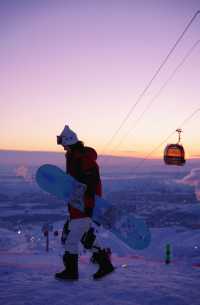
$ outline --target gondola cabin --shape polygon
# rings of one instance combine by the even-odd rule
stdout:
[[[179,144],[170,144],[166,146],[164,153],[164,162],[168,165],[176,165],[180,166],[184,165],[186,161],[185,160],[185,154],[183,146]]]
[[[180,166],[184,165],[186,161],[185,158],[185,152],[183,147],[180,143],[180,133],[183,131],[180,129],[175,130],[177,131],[179,135],[178,136],[178,143],[175,144],[171,144],[167,145],[164,151],[164,160],[165,164],[170,165],[175,165]]]

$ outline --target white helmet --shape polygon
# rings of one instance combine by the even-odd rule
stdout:
[[[69,127],[70,126],[65,125],[64,129],[63,130],[58,138],[60,138],[60,143],[58,144],[62,144],[64,147],[70,145],[77,143],[79,140],[75,132],[72,131]]]

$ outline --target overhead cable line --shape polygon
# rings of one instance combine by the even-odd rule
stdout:
[[[200,10],[198,10],[194,15],[186,26],[185,28],[172,47],[167,55],[161,63],[156,71],[153,76],[147,84],[141,93],[136,101],[127,114],[120,125],[111,138],[106,144],[103,149],[103,153],[107,147],[111,144],[113,140],[119,132],[124,125],[125,123],[128,119],[137,105],[142,99],[151,85],[154,80],[158,75],[178,45],[183,38],[186,33],[196,18],[200,13]]]
[[[122,143],[127,137],[129,134],[131,132],[136,129],[137,126],[139,122],[140,122],[144,115],[150,108],[155,101],[173,78],[177,72],[183,65],[190,56],[194,50],[198,45],[200,42],[200,40],[197,40],[189,50],[181,61],[173,71],[171,74],[158,91],[150,101],[147,105],[147,106],[136,121],[134,122],[134,126],[131,127],[126,134],[122,137],[120,141],[112,150],[113,153]]]
[[[163,145],[165,144],[172,135],[176,133],[177,129],[176,127],[176,130],[175,130],[166,137],[164,141],[163,141],[149,153],[140,161],[139,162],[133,169],[135,170],[139,168],[147,159]],[[200,112],[200,108],[199,108],[195,110],[191,115],[186,118],[182,122],[179,126],[179,128],[181,128],[186,124],[199,112]]]

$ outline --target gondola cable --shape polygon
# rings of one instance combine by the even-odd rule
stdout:
[[[123,142],[130,133],[131,132],[136,129],[137,126],[142,119],[145,114],[160,95],[162,92],[173,78],[179,69],[183,66],[186,61],[190,56],[198,45],[199,45],[200,41],[200,40],[197,40],[187,52],[186,54],[181,61],[176,67],[167,79],[163,84],[158,91],[150,101],[147,105],[146,107],[139,117],[134,123],[135,123],[133,127],[127,131],[121,139],[119,143],[112,149],[112,152],[114,152]]]
[[[200,10],[198,10],[194,15],[186,26],[185,28],[172,47],[167,55],[161,63],[156,71],[153,76],[147,84],[138,98],[127,114],[118,128],[110,139],[106,144],[103,149],[102,155],[103,154],[107,147],[111,144],[113,140],[119,132],[132,113],[135,108],[136,108],[137,104],[141,101],[143,97],[146,93],[150,87],[154,80],[159,74],[162,69],[172,54],[180,42],[183,38],[186,33],[196,18],[200,13]]]
[[[155,152],[163,145],[167,142],[169,138],[177,132],[175,129],[171,134],[170,132],[170,135],[166,137],[164,141],[163,141],[157,146],[140,161],[138,163],[133,169],[134,170],[136,170],[141,167],[146,160],[149,159],[150,156]],[[181,128],[191,120],[200,110],[200,108],[198,108],[179,125],[180,127]]]

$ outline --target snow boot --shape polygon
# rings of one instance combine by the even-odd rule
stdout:
[[[98,257],[98,252],[94,252],[91,258],[90,257],[90,262],[94,264],[98,264],[98,261],[97,263]],[[108,256],[108,257],[110,261],[111,255],[111,249],[110,248],[107,248],[103,250],[105,251],[107,256]],[[97,257],[97,261],[96,258]],[[100,251],[100,248],[99,249]]]
[[[95,258],[96,263],[100,266],[99,267],[98,271],[94,274],[93,275],[93,279],[99,279],[110,273],[114,271],[114,268],[110,260],[108,253],[103,249],[96,253]]]
[[[78,280],[79,276],[78,271],[78,254],[70,254],[69,252],[65,252],[64,256],[63,257],[63,262],[65,266],[65,269],[61,272],[55,274],[55,277],[59,279],[68,280]]]

